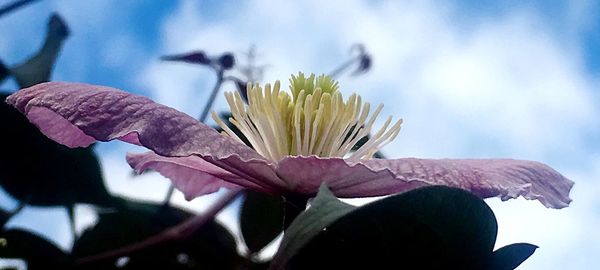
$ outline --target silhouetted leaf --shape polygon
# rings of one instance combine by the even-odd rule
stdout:
[[[321,232],[292,259],[287,267],[291,269],[357,269],[382,269],[391,265],[397,268],[414,269],[481,269],[487,262],[491,256],[497,233],[497,225],[493,213],[483,200],[463,190],[438,186],[418,189],[386,198],[363,206],[341,217],[330,226],[322,227]]]
[[[11,229],[0,233],[0,238],[4,239],[4,245],[0,246],[0,257],[5,258],[20,258],[26,261],[30,270],[41,269],[64,269],[70,267],[71,263],[71,259],[69,255],[65,253],[57,247],[49,242],[45,239],[31,232],[18,229]]]
[[[356,69],[352,74],[352,76],[357,76],[368,72],[370,69],[372,65],[372,59],[370,55],[365,53],[363,54],[362,54],[360,58],[359,63]]]
[[[42,48],[28,59],[20,64],[10,68],[10,72],[17,82],[20,87],[25,88],[43,82],[49,81],[57,57],[62,47],[63,42],[69,35],[69,28],[61,17],[54,12],[49,19],[46,38]]]
[[[219,117],[224,120],[224,121],[233,132],[248,146],[252,147],[250,143],[243,133],[234,125],[228,119],[232,117],[232,113],[228,111],[224,111],[219,113]],[[221,132],[224,130],[218,126],[214,128],[219,132]]]
[[[246,190],[245,193],[245,198],[241,208],[240,221],[241,231],[245,242],[251,253],[258,252],[268,244],[282,232],[284,213],[283,214],[284,202],[280,196],[273,196],[262,193]]]
[[[356,143],[351,149],[351,151],[356,151],[362,146],[370,139],[370,135],[367,135],[367,136],[360,138]],[[357,126],[353,126],[348,132],[345,138],[344,137],[344,142],[350,140],[350,135],[353,133],[354,129]],[[386,157],[379,151],[377,151],[374,155],[373,153],[373,157],[376,158],[384,159]]]
[[[238,91],[246,104],[247,102],[248,104],[247,88],[248,87],[247,82],[242,80],[238,78],[232,77],[228,77],[228,79],[234,82]]]
[[[2,61],[1,59],[0,62],[0,83],[10,75],[10,70],[6,67]]]
[[[224,53],[218,58],[218,62],[221,67],[225,70],[231,69],[235,64],[235,57],[230,53]]]
[[[533,254],[538,247],[534,245],[526,243],[516,243],[509,245],[505,246],[497,250],[493,253],[491,261],[489,267],[486,269],[493,270],[511,270],[517,267],[528,258]]]
[[[311,207],[296,218],[286,230],[280,246],[272,261],[271,269],[285,269],[287,263],[292,258],[307,244],[325,228],[333,223],[338,219],[355,209],[355,207],[342,202],[336,198],[326,186],[325,184],[322,184],[317,195],[311,203]]]
[[[182,62],[194,64],[208,65],[211,64],[211,61],[203,51],[192,51],[194,52],[179,54],[163,56],[162,55],[161,60],[170,61]]]
[[[0,146],[3,150],[0,154],[0,183],[5,190],[16,198],[29,204],[42,206],[61,205],[68,206],[78,202],[108,206],[113,204],[113,198],[105,188],[98,161],[91,148],[83,148],[71,149],[56,143],[45,136],[20,113],[15,109],[4,102],[6,94],[0,94],[0,124],[3,130],[0,134]]]
[[[230,269],[243,262],[237,253],[235,240],[227,230],[213,221],[209,221],[191,235],[184,239],[168,241],[128,255],[127,263],[118,269]],[[111,213],[102,213],[98,223],[92,228],[84,232],[73,248],[73,255],[79,258],[104,252],[142,241],[182,222],[193,215],[189,212],[173,207],[157,204],[127,201],[124,206]],[[117,258],[93,262],[85,265],[85,269],[116,269],[115,265]]]

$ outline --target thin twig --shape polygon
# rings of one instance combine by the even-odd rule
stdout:
[[[75,264],[78,266],[83,266],[98,261],[121,257],[142,250],[170,241],[186,238],[198,230],[207,222],[213,219],[215,215],[228,205],[240,195],[244,190],[239,189],[237,190],[231,190],[226,193],[204,213],[189,218],[185,221],[177,225],[165,230],[159,234],[150,237],[140,242],[134,243],[117,249],[94,255],[87,256],[76,260]]]
[[[34,2],[39,0],[18,0],[1,7],[0,8],[0,17],[9,13],[17,9],[26,5]]]

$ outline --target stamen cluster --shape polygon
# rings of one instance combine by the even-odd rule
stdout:
[[[315,155],[321,157],[345,157],[352,160],[369,159],[382,147],[393,140],[400,131],[402,119],[399,119],[390,129],[391,115],[376,133],[370,134],[373,125],[384,104],[380,104],[369,118],[370,106],[368,102],[363,103],[359,95],[353,94],[344,102],[337,82],[327,76],[323,75],[317,77],[313,74],[307,77],[300,73],[296,76],[292,75],[290,82],[291,95],[280,90],[280,82],[276,81],[274,85],[266,84],[263,89],[257,84],[247,86],[248,102],[246,105],[238,92],[225,94],[233,116],[229,120],[245,136],[256,151],[265,157],[276,162],[287,156],[304,156]],[[213,112],[213,118],[226,134],[242,142],[240,138]],[[367,141],[355,151],[351,151],[358,141],[370,135]]]

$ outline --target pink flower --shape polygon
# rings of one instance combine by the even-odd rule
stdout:
[[[148,169],[154,169],[171,180],[189,199],[216,191],[220,188],[246,188],[274,194],[294,193],[310,196],[315,195],[321,183],[325,182],[334,194],[340,197],[362,197],[387,195],[429,185],[443,185],[465,189],[483,198],[498,196],[503,200],[520,196],[538,200],[547,207],[564,208],[570,203],[569,193],[574,183],[551,168],[538,162],[507,159],[371,159],[372,154],[395,137],[400,128],[401,120],[388,129],[391,120],[360,149],[354,153],[348,152],[356,140],[369,133],[376,114],[367,120],[368,104],[361,105],[360,97],[353,95],[344,103],[335,82],[325,77],[305,77],[301,74],[291,80],[292,96],[279,90],[279,85],[249,88],[250,105],[242,104],[239,96],[227,95],[234,117],[233,121],[248,138],[256,150],[245,145],[232,135],[219,134],[212,128],[179,111],[156,103],[146,98],[107,87],[75,83],[49,82],[22,89],[6,100],[22,112],[50,138],[69,147],[84,147],[96,141],[108,141],[116,139],[146,147],[152,151],[141,154],[127,154],[127,161],[138,172]]]

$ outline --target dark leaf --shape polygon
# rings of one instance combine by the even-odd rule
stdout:
[[[484,201],[465,191],[446,187],[426,187],[389,197],[361,207],[341,217],[331,225],[322,228],[322,232],[306,245],[301,250],[290,262],[288,269],[310,269],[314,268],[327,269],[363,268],[380,269],[391,266],[407,269],[480,269],[490,258],[496,237],[497,225],[494,215]]]
[[[355,207],[342,202],[335,197],[324,184],[320,188],[318,194],[311,203],[311,207],[296,218],[287,229],[285,233],[279,249],[273,259],[270,269],[285,269],[287,263],[293,257],[307,244],[325,228],[333,223],[338,219],[355,209]],[[318,266],[313,269],[321,269]]]
[[[65,38],[69,36],[70,34],[70,30],[68,26],[64,20],[59,14],[55,13],[53,13],[50,18],[49,22],[48,23],[48,32],[61,38]]]
[[[245,242],[251,253],[255,253],[259,251],[272,241],[282,231],[283,221],[283,214],[284,202],[280,196],[272,196],[262,193],[246,190],[245,193],[245,198],[241,208],[241,216],[240,221],[241,231]]]
[[[127,255],[127,259],[120,269],[231,269],[245,261],[237,255],[236,243],[232,235],[224,228],[212,220],[184,239],[170,240]],[[84,232],[73,247],[73,256],[80,258],[104,252],[142,241],[182,222],[193,215],[189,212],[173,207],[156,204],[129,201],[114,212],[101,214],[99,221],[94,227]],[[85,269],[116,269],[118,258],[101,260],[91,263],[85,264]]]
[[[0,59],[0,83],[10,75],[10,71]]]
[[[11,68],[10,71],[20,87],[25,88],[43,82],[49,81],[55,62],[62,47],[63,42],[69,36],[69,29],[62,18],[58,14],[54,13],[49,19],[47,33],[45,41],[41,49],[24,62]]]
[[[511,270],[517,267],[528,258],[533,254],[538,247],[534,245],[526,243],[517,243],[505,246],[497,250],[493,253],[490,265],[487,269],[494,270]]]
[[[372,65],[372,59],[370,55],[365,53],[363,54],[362,54],[358,64],[357,68],[352,74],[352,76],[356,76],[361,75],[368,72],[370,69]]]
[[[194,64],[208,65],[211,64],[211,61],[203,51],[195,51],[193,52],[180,54],[163,56],[162,55],[161,60],[170,61],[182,62]]]
[[[224,53],[218,58],[218,62],[221,67],[225,70],[231,69],[235,64],[235,57],[230,53]]]
[[[3,150],[0,154],[0,185],[9,193],[17,199],[33,205],[47,206],[58,205],[72,205],[79,202],[108,206],[113,204],[113,198],[108,192],[104,185],[99,163],[91,148],[83,148],[71,149],[56,143],[45,136],[20,113],[15,109],[4,102],[6,94],[0,94],[0,125],[4,126],[0,136],[0,146]]]
[[[229,120],[232,116],[231,112],[227,111],[226,111],[219,113],[219,117],[224,120],[224,121],[233,132],[247,145],[251,147],[251,145],[247,138],[245,136],[236,126],[232,124]],[[215,129],[219,132],[223,132],[223,129],[217,126]]]
[[[356,151],[362,146],[370,139],[370,135],[367,135],[367,136],[360,138],[352,148],[351,151]],[[348,132],[344,140],[344,142],[345,142],[351,139],[350,136],[353,133],[354,129],[357,126],[353,126]],[[374,158],[378,158],[383,159],[386,157],[379,151],[377,151],[373,156]]]
[[[248,83],[240,79],[236,78],[231,78],[236,85],[236,87],[241,96],[245,102],[246,103],[248,103],[248,99],[247,92]]]
[[[49,242],[45,239],[31,232],[17,229],[11,229],[0,233],[0,238],[3,239],[3,245],[0,246],[0,258],[20,258],[26,261],[30,270],[35,269],[63,269],[68,268],[72,261],[69,255],[65,253],[57,247]]]

